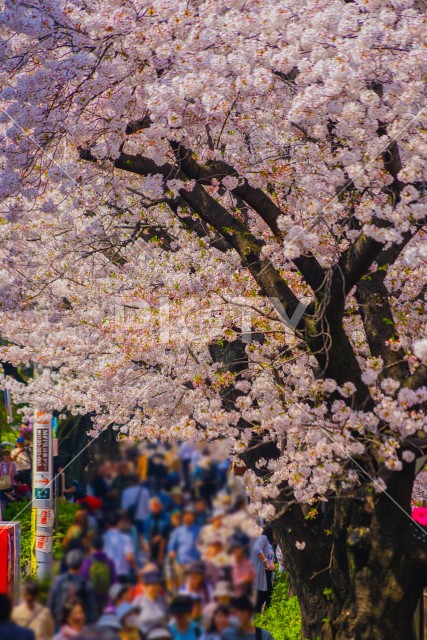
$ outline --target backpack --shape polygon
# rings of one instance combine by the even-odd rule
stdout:
[[[89,570],[89,577],[93,585],[96,596],[105,597],[108,593],[112,581],[111,568],[105,560],[98,559],[94,559],[91,563]]]
[[[83,577],[76,575],[71,576],[66,574],[59,579],[56,587],[57,591],[55,595],[55,599],[54,610],[52,610],[52,614],[56,622],[58,623],[61,617],[63,608],[66,603],[74,598],[80,599],[85,607],[87,598],[87,594]]]

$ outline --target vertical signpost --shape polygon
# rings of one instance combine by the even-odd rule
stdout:
[[[54,518],[53,509],[53,489],[52,485],[53,473],[52,444],[52,413],[36,409],[34,417],[33,434],[33,487],[32,492],[33,520],[35,524],[34,555],[37,578],[42,579],[47,578],[51,573],[53,563],[52,544],[53,522]]]

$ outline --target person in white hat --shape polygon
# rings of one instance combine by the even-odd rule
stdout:
[[[230,583],[224,580],[220,580],[216,585],[212,593],[212,601],[206,605],[203,611],[203,618],[205,622],[211,621],[215,611],[220,605],[227,607],[229,606],[233,595]]]
[[[224,526],[224,518],[226,515],[226,510],[222,508],[218,508],[213,511],[210,524],[206,525],[201,529],[199,541],[199,547],[202,554],[204,556],[209,545],[211,544],[212,540],[221,539],[224,547],[226,547],[230,533]]]
[[[153,628],[151,628],[145,637],[145,640],[172,640],[172,634],[167,626],[156,626]]]

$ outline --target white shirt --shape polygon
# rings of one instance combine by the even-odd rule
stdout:
[[[129,487],[123,491],[121,501],[121,509],[126,511],[133,505],[134,505],[139,496],[139,500],[135,515],[135,520],[143,520],[148,517],[150,512],[149,507],[150,495],[148,490],[143,486],[142,490],[140,485],[138,485]]]
[[[16,464],[17,471],[30,470],[31,468],[31,456],[28,450],[24,448],[25,449],[21,449],[17,447],[11,451],[11,457],[12,461]]]
[[[119,531],[116,529],[110,529],[103,535],[104,543],[104,551],[110,560],[114,563],[117,575],[120,576],[129,575],[131,568],[129,563],[126,557],[131,554],[134,555],[134,548],[132,540],[129,535]]]

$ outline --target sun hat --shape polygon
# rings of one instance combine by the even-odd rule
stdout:
[[[118,606],[116,610],[116,614],[120,622],[122,622],[129,614],[133,612],[138,613],[141,611],[140,607],[134,605],[129,602],[124,602]]]
[[[123,628],[120,622],[115,613],[103,613],[95,625],[96,628],[100,627],[112,629],[117,630],[122,630]]]
[[[205,572],[205,566],[203,562],[201,561],[196,561],[192,563],[191,563],[187,569],[186,572],[187,575],[193,573],[197,573],[204,574]]]
[[[193,506],[194,505],[188,504],[190,505],[186,505],[183,509],[183,513],[190,513],[194,515],[196,515],[195,510]]]
[[[231,598],[233,594],[232,593],[229,582],[225,581],[218,581],[213,591],[212,595],[214,598],[217,597],[229,597]]]
[[[110,601],[114,602],[119,597],[130,588],[130,585],[121,583],[114,583],[110,588],[108,594]]]

